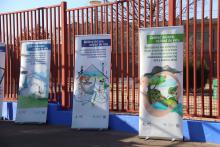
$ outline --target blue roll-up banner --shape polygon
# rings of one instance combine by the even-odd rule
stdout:
[[[75,50],[76,48],[75,69],[74,90],[73,105],[72,124],[72,128],[85,129],[107,129],[109,121],[109,98],[110,86],[109,88],[110,80],[110,74],[111,52],[111,42],[110,35],[106,34],[101,35],[82,35],[76,36],[75,43],[76,43]]]
[[[20,74],[19,87],[18,104],[17,109],[16,118],[15,122],[20,123],[46,123],[47,112],[48,102],[49,89],[50,69],[51,47],[51,40],[30,40],[28,41],[21,41],[21,63]]]
[[[5,65],[5,55],[6,47],[4,43],[0,43],[0,117],[2,117],[2,111],[3,107],[2,109],[4,94],[4,81]]]

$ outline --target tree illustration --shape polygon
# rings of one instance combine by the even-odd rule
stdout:
[[[161,94],[161,93],[157,88],[156,90],[157,86],[158,86],[163,83],[165,82],[165,76],[159,75],[155,75],[151,77],[149,81],[148,88],[148,90],[147,95],[151,104],[152,104],[159,101],[163,100],[164,98]]]
[[[150,89],[152,85],[153,87],[154,85],[153,89],[154,89],[159,85],[165,82],[165,77],[161,75],[155,75],[151,77],[149,83]]]
[[[168,92],[171,96],[176,98],[177,96],[177,92],[178,86],[174,86],[176,87],[170,87],[168,90]]]
[[[176,106],[178,102],[177,101],[177,94],[178,86],[173,86],[175,87],[169,87],[168,92],[168,93],[172,96],[168,98],[163,100],[162,103],[168,106],[175,107]]]

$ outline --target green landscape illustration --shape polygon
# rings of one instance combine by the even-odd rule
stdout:
[[[24,70],[22,72],[21,70],[22,83],[21,87],[19,89],[19,96],[18,107],[21,108],[34,108],[47,107],[48,103],[48,90],[49,82],[47,79],[48,75],[44,73],[38,73],[34,72],[32,73],[28,73],[28,71]]]
[[[98,69],[95,65],[92,64],[90,65],[84,70],[84,66],[81,66],[81,68],[79,72],[78,71],[77,82],[78,86],[76,92],[75,101],[79,102],[83,105],[90,103],[94,105],[96,103],[106,103],[108,97],[107,90],[109,87],[108,77],[104,73],[104,65],[102,62],[102,71]]]
[[[175,75],[176,73],[180,73],[181,72],[168,66],[163,67],[155,66],[152,70],[152,72],[151,73],[147,73],[143,76],[146,78],[148,78],[148,82],[145,89],[148,89],[144,92],[146,93],[146,98],[147,98],[149,102],[151,107],[157,110],[162,110],[172,109],[172,112],[174,112],[180,115],[182,115],[182,104],[178,103],[178,99],[180,95],[180,88],[181,88],[178,80]]]

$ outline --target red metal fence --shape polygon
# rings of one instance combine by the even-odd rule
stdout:
[[[17,96],[19,83],[20,63],[20,41],[25,40],[51,39],[52,47],[51,69],[50,90],[50,101],[57,101],[61,93],[61,61],[61,23],[60,25],[61,19],[61,5],[52,6],[22,11],[7,13],[0,13],[0,41],[6,43],[6,57],[5,92],[5,100],[16,100]]]
[[[112,111],[123,112],[138,112],[139,95],[138,91],[139,85],[139,60],[138,29],[142,27],[155,27],[171,25],[184,25],[185,31],[184,70],[184,90],[183,107],[185,116],[192,116],[218,118],[220,117],[220,101],[219,99],[220,91],[218,86],[217,91],[217,96],[213,96],[215,89],[212,82],[217,80],[217,86],[220,85],[220,51],[219,43],[220,41],[220,0],[212,0],[208,1],[202,0],[124,0],[115,2],[92,6],[71,9],[67,9],[67,3],[64,2],[59,5],[9,13],[0,13],[0,41],[6,43],[7,47],[5,86],[5,100],[16,100],[18,91],[20,54],[20,41],[34,39],[51,39],[52,45],[51,72],[49,102],[57,102],[61,104],[63,108],[71,108],[71,100],[73,93],[73,87],[75,47],[75,35],[90,34],[100,34],[107,33],[112,35],[112,44],[111,85],[110,108]]]

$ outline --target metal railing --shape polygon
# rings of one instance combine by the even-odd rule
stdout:
[[[67,9],[67,3],[63,2],[59,5],[9,13],[0,13],[0,41],[5,42],[7,46],[6,57],[5,96],[5,100],[16,100],[18,91],[20,54],[20,41],[32,39],[51,39],[52,47],[50,91],[49,101],[52,102],[60,103],[65,110],[72,107],[73,86],[75,57],[75,35],[92,34],[101,34],[106,33],[111,34],[112,40],[112,47],[111,52],[112,56],[111,65],[111,84],[110,107],[111,111],[124,112],[138,112],[139,102],[139,85],[140,81],[139,74],[139,46],[138,29],[144,27],[152,27],[180,25],[184,25],[185,31],[184,69],[184,95],[183,99],[184,111],[185,116],[191,116],[211,118],[220,118],[220,101],[219,99],[220,91],[218,86],[217,91],[217,98],[213,98],[213,80],[217,78],[217,86],[220,85],[220,49],[219,45],[220,39],[220,0],[218,0],[217,10],[213,11],[213,4],[211,0],[208,3],[204,0],[123,0],[99,5]]]

